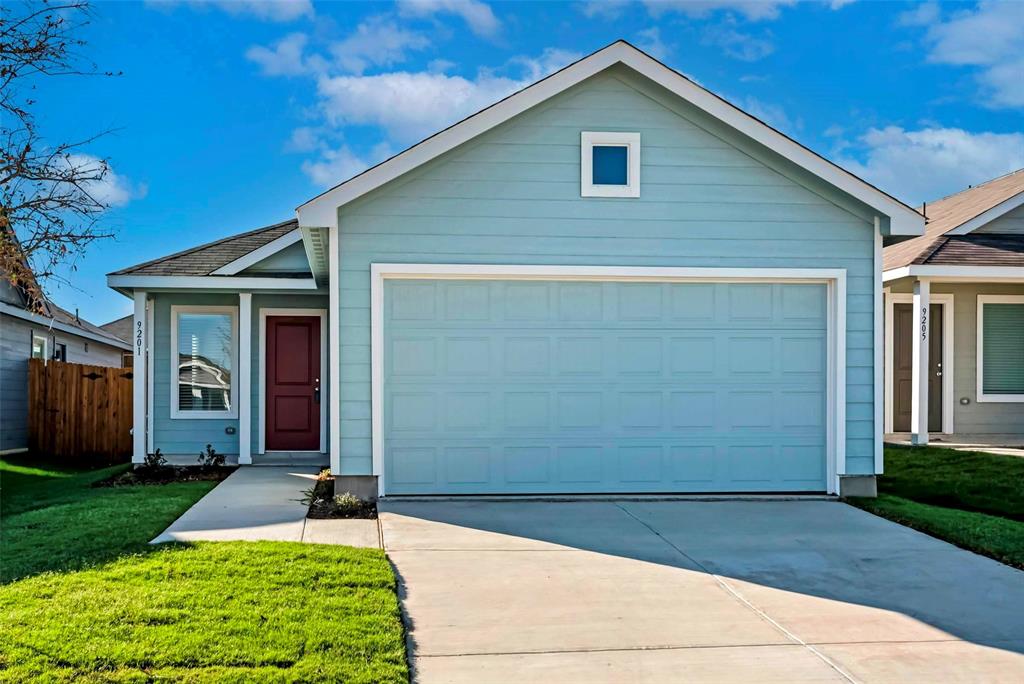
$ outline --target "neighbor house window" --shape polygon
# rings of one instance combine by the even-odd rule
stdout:
[[[54,360],[65,362],[67,361],[67,348],[66,344],[62,343],[57,343],[54,350],[53,357]]]
[[[237,367],[237,308],[206,306],[199,307],[172,306],[171,321],[172,397],[172,418],[237,418],[235,371]]]
[[[1024,296],[1012,295],[978,295],[978,356],[977,360],[978,388],[977,401],[982,402],[1024,402]]]
[[[634,198],[640,196],[640,133],[604,132],[581,132],[581,197],[621,197]]]
[[[37,359],[48,360],[48,356],[47,351],[48,345],[46,337],[37,335],[33,333],[32,338],[31,357]]]

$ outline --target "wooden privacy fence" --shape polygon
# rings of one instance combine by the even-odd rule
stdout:
[[[39,359],[29,359],[29,447],[33,452],[70,460],[102,460],[113,462],[126,460],[132,452],[132,425],[133,395],[132,370],[52,361],[45,363]]]

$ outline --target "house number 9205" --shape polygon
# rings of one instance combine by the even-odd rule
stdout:
[[[928,309],[924,307],[921,310],[920,325],[921,341],[926,340],[928,332]]]

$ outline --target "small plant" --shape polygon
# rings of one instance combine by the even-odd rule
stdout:
[[[200,453],[198,462],[202,468],[213,468],[225,466],[225,456],[216,452],[212,445],[206,444],[205,451]]]
[[[158,470],[167,466],[167,461],[162,454],[161,450],[158,447],[155,452],[146,455],[143,462],[139,467],[140,469],[153,470]]]
[[[334,496],[333,503],[336,511],[342,515],[350,515],[354,516],[362,512],[366,504],[362,499],[349,492]]]

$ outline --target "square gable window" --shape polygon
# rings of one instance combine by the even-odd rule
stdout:
[[[604,132],[581,132],[581,197],[616,197],[635,198],[640,196],[639,176],[640,172],[640,133]]]

